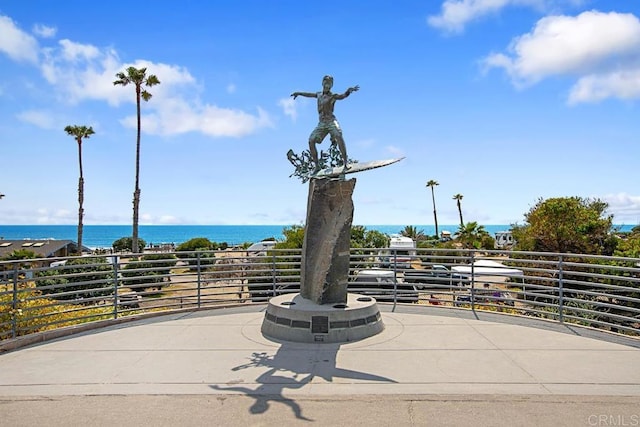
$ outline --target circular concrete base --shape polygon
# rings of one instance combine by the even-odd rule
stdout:
[[[332,304],[318,305],[296,293],[278,296],[270,299],[263,321],[261,331],[265,336],[277,339],[296,342],[318,342],[333,343],[357,341],[380,333],[385,328],[375,298],[354,294],[347,294],[347,304]]]

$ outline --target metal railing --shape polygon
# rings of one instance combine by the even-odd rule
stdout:
[[[67,326],[173,310],[267,302],[273,295],[300,292],[301,249],[291,250],[271,250],[260,255],[238,250],[149,253],[0,261],[0,341]],[[516,315],[530,316],[591,327],[627,335],[640,336],[640,259],[551,253],[441,249],[419,249],[407,256],[388,248],[351,249],[349,281],[349,291],[374,296],[381,302],[451,307],[473,310],[487,310]],[[376,270],[366,275],[362,270]]]

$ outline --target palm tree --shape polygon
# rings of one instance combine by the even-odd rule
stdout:
[[[400,235],[411,238],[415,241],[425,240],[426,237],[423,230],[417,230],[416,226],[412,226],[408,225],[410,226],[405,226],[405,227],[400,233]]]
[[[433,210],[434,214],[435,230],[436,237],[439,237],[438,226],[436,209],[434,191],[434,187],[440,184],[437,181],[433,180],[429,180],[426,185],[426,186],[431,188],[432,196]]]
[[[78,211],[78,222],[77,237],[78,251],[81,255],[83,246],[82,242],[83,232],[83,217],[84,211],[83,207],[84,197],[84,184],[82,160],[82,143],[83,139],[87,139],[95,133],[92,127],[80,126],[75,125],[73,126],[65,126],[64,131],[75,139],[78,145],[79,172],[78,193],[79,210]]]
[[[462,243],[465,248],[474,248],[478,249],[482,244],[483,238],[486,238],[486,236],[490,236],[483,226],[474,221],[475,222],[469,222],[466,224],[459,227],[457,234],[457,239]]]
[[[460,221],[460,226],[463,227],[464,225],[461,207],[461,200],[463,199],[463,195],[458,193],[459,194],[454,195],[452,199],[456,200],[459,213]]]
[[[130,67],[126,69],[126,73],[120,72],[116,74],[117,80],[112,84],[126,86],[129,84],[135,85],[136,95],[137,117],[137,128],[136,161],[135,184],[133,202],[133,220],[132,253],[138,253],[138,224],[140,195],[139,181],[140,161],[140,147],[141,125],[141,98],[145,101],[149,101],[153,95],[141,87],[144,85],[150,87],[161,83],[155,75],[146,75],[147,68],[136,69],[135,67]]]

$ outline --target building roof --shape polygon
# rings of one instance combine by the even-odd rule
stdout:
[[[23,249],[34,252],[39,258],[54,257],[59,250],[66,248],[71,252],[75,252],[77,245],[74,241],[70,240],[10,240],[0,239],[0,259],[15,251]]]

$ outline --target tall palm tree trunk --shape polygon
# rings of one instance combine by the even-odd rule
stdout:
[[[78,223],[77,236],[78,252],[82,255],[83,245],[83,217],[84,211],[83,207],[84,197],[84,181],[83,177],[82,156],[82,145],[80,137],[78,140],[79,172],[78,193],[79,210],[78,211]]]
[[[84,184],[82,158],[82,144],[83,138],[88,138],[95,133],[91,127],[81,126],[74,125],[74,126],[69,125],[64,128],[65,131],[68,135],[73,136],[78,145],[79,180],[78,183],[78,201],[79,205],[78,212],[78,220],[77,237],[78,253],[82,255],[83,245],[83,222],[84,210],[83,206],[84,200]]]
[[[141,192],[139,186],[140,162],[141,129],[141,101],[140,88],[136,87],[137,117],[137,134],[135,176],[135,186],[133,198],[133,220],[132,243],[132,253],[139,253],[138,242],[138,231],[140,194]]]
[[[161,83],[155,75],[146,75],[146,68],[137,69],[134,67],[127,67],[126,72],[120,72],[116,73],[117,79],[112,84],[126,86],[134,83],[136,94],[137,128],[135,186],[133,197],[133,219],[132,242],[132,252],[139,253],[138,223],[140,198],[141,192],[139,184],[140,170],[141,131],[141,97],[145,102],[152,98],[152,94],[142,88],[143,84],[150,87]]]
[[[459,198],[457,201],[457,205],[459,212],[460,226],[462,227],[464,226],[463,217],[461,209],[461,203]]]
[[[432,185],[431,187],[432,197],[433,211],[434,215],[435,231],[436,237],[439,237],[438,223],[437,218],[436,206],[435,202],[434,189]]]

